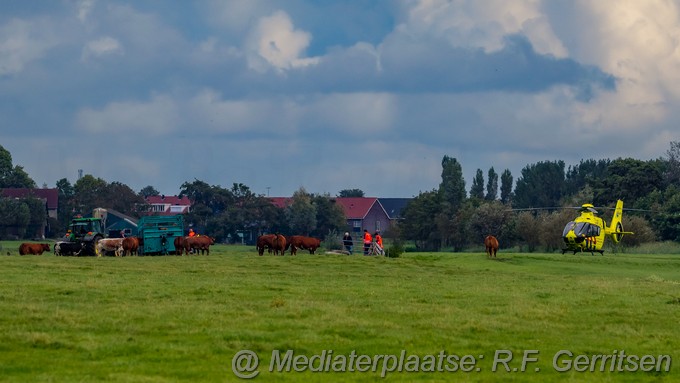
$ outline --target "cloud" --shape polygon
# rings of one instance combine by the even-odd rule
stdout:
[[[89,42],[87,44],[83,49],[83,52],[81,57],[84,61],[91,57],[102,57],[115,54],[120,55],[124,54],[124,50],[122,46],[119,41],[114,38],[106,36]]]
[[[270,16],[261,18],[250,34],[246,42],[246,49],[248,53],[249,68],[259,71],[265,71],[268,65],[278,70],[303,67],[318,63],[318,58],[311,58],[301,57],[310,43],[311,37],[309,33],[295,29],[289,16],[284,11],[278,11]]]
[[[0,26],[0,76],[13,75],[22,72],[26,65],[41,59],[47,54],[49,50],[58,44],[58,40],[53,37],[50,26],[46,20],[33,20],[29,21],[15,18]],[[44,24],[48,24],[47,28]]]
[[[100,134],[105,136],[127,135],[134,134],[140,137],[152,137],[177,132],[181,121],[180,117],[177,112],[178,108],[175,100],[163,95],[157,95],[147,102],[134,102],[130,101],[120,102],[113,102],[100,109],[85,108],[77,112],[75,122],[76,128],[82,132],[92,134]]]
[[[454,156],[462,163],[469,189],[475,169],[511,170],[516,179],[522,167],[537,161],[562,159],[570,165],[584,158],[659,157],[672,140],[680,140],[677,128],[680,73],[680,15],[676,2],[622,0],[615,8],[598,2],[418,0],[404,0],[359,6],[343,2],[219,0],[154,7],[152,2],[84,2],[0,3],[0,141],[39,183],[75,176],[78,168],[110,181],[121,181],[136,189],[151,184],[166,194],[177,192],[181,183],[197,178],[213,184],[243,183],[264,194],[269,186],[273,195],[289,195],[303,185],[310,192],[359,188],[374,196],[410,196],[438,186],[443,155]],[[296,178],[287,177],[290,169],[300,170]],[[80,149],[64,153],[66,145]]]
[[[77,2],[76,6],[77,18],[82,22],[86,22],[90,13],[91,12],[94,5],[94,0],[82,0],[78,2]]]
[[[413,36],[415,40],[436,38],[446,40],[451,47],[481,48],[487,53],[504,49],[506,36],[521,34],[527,38],[539,54],[548,54],[558,57],[565,57],[567,53],[560,40],[555,35],[547,19],[541,10],[541,2],[533,0],[527,1],[515,1],[493,0],[488,1],[442,0],[415,0],[404,2],[406,9],[405,21],[396,29],[400,33]]]

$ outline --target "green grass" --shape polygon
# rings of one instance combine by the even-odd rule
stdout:
[[[677,334],[680,315],[680,256],[655,254],[581,255],[500,253],[498,260],[490,260],[480,253],[405,253],[399,258],[325,255],[257,256],[254,248],[214,245],[210,256],[95,258],[15,255],[0,258],[0,382],[239,382],[231,370],[231,359],[239,350],[250,349],[260,354],[260,374],[254,381],[297,382],[357,381],[418,382],[468,381],[531,382],[569,381],[680,382],[680,339]],[[333,349],[333,355],[368,354],[399,354],[402,350],[422,358],[430,354],[485,355],[476,365],[481,371],[447,373],[393,372],[380,379],[380,372],[311,373],[267,371],[273,350],[290,350],[309,357]],[[551,357],[561,349],[577,354],[611,354],[618,349],[637,356],[670,354],[674,361],[670,372],[556,372]],[[515,356],[509,367],[520,368],[523,350],[538,350],[538,363],[530,363],[526,372],[491,371],[495,350],[510,350]],[[3,242],[3,254],[19,244]]]

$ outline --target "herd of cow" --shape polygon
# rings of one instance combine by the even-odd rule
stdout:
[[[268,252],[277,255],[284,255],[286,250],[290,249],[291,255],[296,255],[298,249],[303,249],[308,250],[310,254],[314,254],[316,250],[320,247],[321,240],[316,238],[298,235],[290,236],[286,236],[279,234],[266,234],[258,237],[257,240],[256,245],[259,255],[263,255],[265,250],[268,249]]]
[[[142,239],[138,237],[126,237],[124,238],[104,238],[96,242],[95,253],[99,256],[112,254],[117,257],[135,255],[140,255],[140,249],[143,245]],[[190,237],[176,237],[174,241],[175,251],[175,255],[190,254],[204,254],[209,255],[210,248],[215,242],[215,238],[205,235]],[[79,256],[85,249],[85,245],[79,242],[59,241],[54,244],[54,254],[58,256],[63,256],[68,255]],[[45,252],[50,252],[50,245],[45,243],[22,243],[19,247],[19,255],[41,255]]]
[[[308,250],[311,255],[321,246],[321,240],[316,238],[298,235],[286,236],[279,234],[266,234],[258,237],[256,245],[259,256],[263,255],[265,250],[276,255],[284,255],[289,249],[291,255],[296,255],[298,249]],[[140,249],[143,245],[141,238],[135,237],[127,237],[125,238],[105,238],[97,241],[95,253],[99,256],[112,254],[117,257],[136,255],[140,255]],[[202,254],[209,255],[210,248],[215,242],[214,238],[206,235],[192,236],[174,238],[175,255],[188,254]],[[54,254],[58,256],[67,255],[79,256],[84,250],[83,243],[64,241],[54,243]],[[50,245],[45,243],[22,243],[19,248],[19,255],[40,255],[44,252],[50,252]]]
[[[123,256],[140,255],[139,248],[143,246],[143,240],[138,237],[126,237],[124,238],[109,238],[98,240],[96,247],[96,255],[100,256],[113,253],[116,257]],[[188,237],[177,237],[174,239],[175,255],[190,254],[202,254],[209,255],[210,248],[215,242],[214,238],[206,235]]]

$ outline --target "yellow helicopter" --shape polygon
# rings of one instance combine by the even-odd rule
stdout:
[[[608,227],[603,218],[597,216],[598,213],[592,204],[583,204],[580,209],[581,214],[572,221],[566,224],[562,235],[565,245],[562,254],[568,251],[577,252],[589,252],[592,254],[595,252],[604,253],[603,247],[606,237],[610,237],[614,243],[619,243],[624,234],[635,234],[632,232],[623,231],[622,221],[623,205],[623,201],[618,199],[611,222]]]

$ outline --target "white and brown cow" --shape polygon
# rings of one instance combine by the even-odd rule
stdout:
[[[122,242],[124,238],[105,238],[101,239],[97,242],[96,249],[96,253],[99,258],[107,252],[114,252],[115,256],[118,257],[122,256],[124,251]]]

